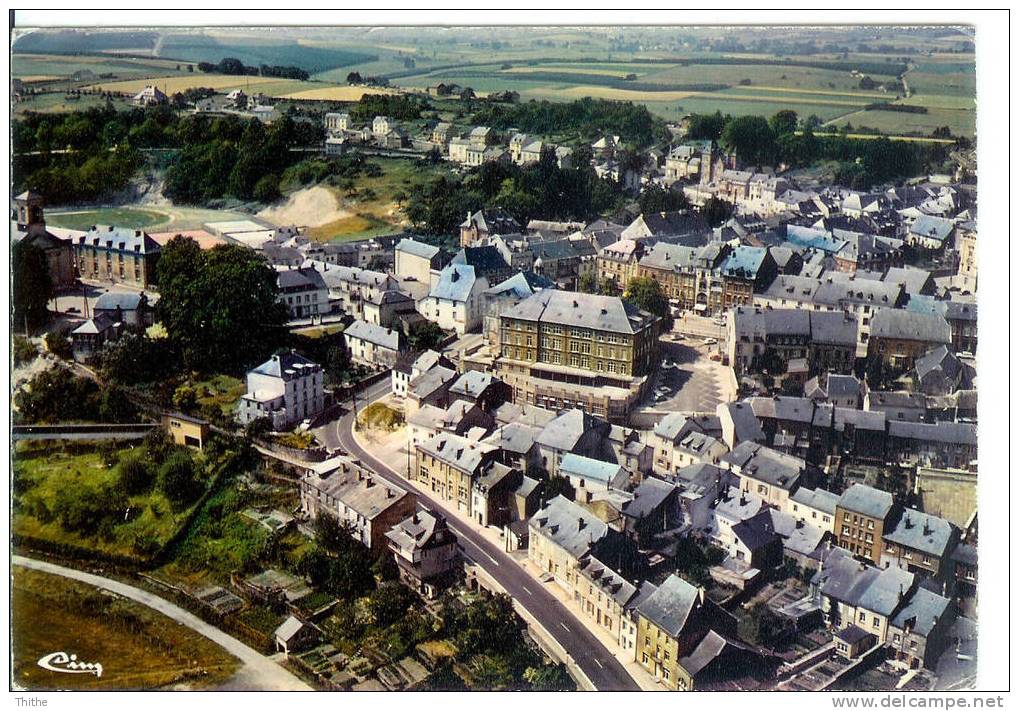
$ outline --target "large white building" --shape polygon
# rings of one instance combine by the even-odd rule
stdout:
[[[320,413],[325,406],[323,370],[321,366],[294,352],[289,352],[275,355],[263,364],[247,373],[247,391],[238,402],[238,420],[245,425],[261,417],[269,417],[274,430],[281,430]]]
[[[467,332],[478,330],[483,316],[482,294],[489,286],[486,277],[477,276],[473,266],[464,264],[450,264],[443,269],[438,280],[432,287],[428,295],[419,303],[418,310],[424,317],[446,330],[453,330],[461,337]]]

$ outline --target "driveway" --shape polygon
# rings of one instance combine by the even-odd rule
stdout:
[[[107,590],[144,605],[159,612],[206,637],[239,659],[245,666],[231,679],[223,687],[236,690],[308,691],[313,689],[300,679],[263,655],[215,627],[159,596],[115,580],[54,564],[21,556],[13,555],[11,564],[83,582],[95,587]]]

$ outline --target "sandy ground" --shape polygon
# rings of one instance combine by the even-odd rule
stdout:
[[[316,227],[351,216],[350,212],[341,209],[336,197],[328,188],[316,186],[295,192],[281,205],[267,208],[257,213],[257,217],[264,219],[279,225],[296,225],[304,227]]]

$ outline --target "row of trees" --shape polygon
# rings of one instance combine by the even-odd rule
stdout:
[[[872,185],[917,175],[946,159],[949,147],[918,142],[894,141],[884,137],[852,140],[844,135],[818,136],[812,133],[818,122],[810,119],[801,122],[795,111],[783,110],[768,118],[751,115],[735,117],[718,113],[692,116],[689,128],[690,138],[716,140],[724,150],[734,152],[740,160],[750,165],[761,166],[783,164],[790,167],[806,167],[822,162],[832,162],[835,181],[857,189],[869,189]]]
[[[201,72],[234,75],[266,76],[302,80],[306,80],[310,77],[308,72],[296,66],[283,66],[262,64],[258,67],[245,65],[239,59],[226,57],[215,64],[208,62],[199,62],[197,66]]]
[[[474,123],[501,129],[514,127],[525,132],[545,135],[564,134],[578,134],[586,139],[592,139],[604,134],[619,135],[622,141],[642,148],[664,139],[666,134],[663,122],[653,116],[645,105],[586,97],[575,101],[566,103],[535,101],[511,105],[501,104],[485,104],[480,106],[473,116]]]

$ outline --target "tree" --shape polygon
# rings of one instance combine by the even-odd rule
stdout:
[[[671,322],[671,317],[668,300],[659,282],[651,277],[635,277],[630,280],[623,295],[623,299],[631,303],[638,308],[649,312]]]
[[[683,192],[666,188],[656,184],[651,184],[644,188],[638,198],[638,204],[643,214],[675,211],[689,207],[689,202]]]
[[[576,683],[569,674],[565,666],[561,663],[543,664],[539,667],[529,667],[524,673],[524,678],[534,691],[573,691],[577,689]]]
[[[123,456],[118,463],[118,487],[125,493],[129,495],[137,495],[149,490],[154,482],[149,468],[140,456]]]
[[[11,262],[13,288],[12,303],[16,328],[24,327],[26,319],[30,327],[38,327],[48,320],[47,302],[52,298],[54,287],[44,252],[23,238],[12,247]]]
[[[436,323],[429,321],[420,321],[410,327],[408,335],[408,342],[409,346],[412,351],[434,350],[439,348],[441,343],[445,339],[447,334]]]
[[[372,618],[372,623],[381,627],[387,627],[403,618],[415,600],[415,595],[410,589],[397,582],[388,582],[379,586],[369,595],[367,607]]]
[[[280,185],[279,187],[280,180],[279,176],[274,174],[267,174],[258,179],[254,186],[253,193],[254,200],[264,203],[271,203],[277,201],[281,196]]]
[[[72,346],[70,340],[62,333],[58,331],[52,331],[47,333],[44,340],[47,349],[56,356],[63,359],[70,359],[72,355]]]
[[[716,227],[722,224],[730,218],[733,212],[734,208],[733,204],[722,199],[712,196],[705,203],[701,208],[701,214],[711,227]]]
[[[18,391],[14,399],[15,405],[21,421],[28,423],[40,423],[66,421],[94,421],[98,418],[99,388],[93,380],[79,377],[63,366],[57,366],[41,372],[33,377],[25,388]]]
[[[202,493],[203,485],[199,477],[198,467],[189,454],[184,449],[178,449],[169,455],[160,467],[158,473],[158,481],[160,490],[164,493],[174,507],[179,510],[186,508],[190,504]]]
[[[177,236],[164,247],[157,269],[161,295],[157,308],[157,315],[166,328],[169,340],[179,354],[186,368],[206,372],[218,370],[237,370],[263,359],[281,343],[287,316],[286,306],[278,302],[277,273],[254,251],[235,245],[221,245],[203,253],[192,239]],[[246,348],[237,348],[243,342]]]
[[[775,134],[764,117],[748,115],[737,117],[728,122],[722,132],[720,143],[726,150],[734,152],[740,160],[753,165],[763,165],[771,162],[774,152],[774,146]]]
[[[771,128],[773,133],[776,137],[796,132],[798,122],[797,112],[786,109],[780,111],[773,115],[769,122]]]
[[[594,272],[587,272],[581,276],[578,282],[578,290],[584,293],[592,294],[597,292],[598,288],[597,278]]]
[[[696,140],[718,140],[721,136],[728,118],[722,115],[720,110],[713,114],[694,114],[690,116],[687,134],[688,138]]]

